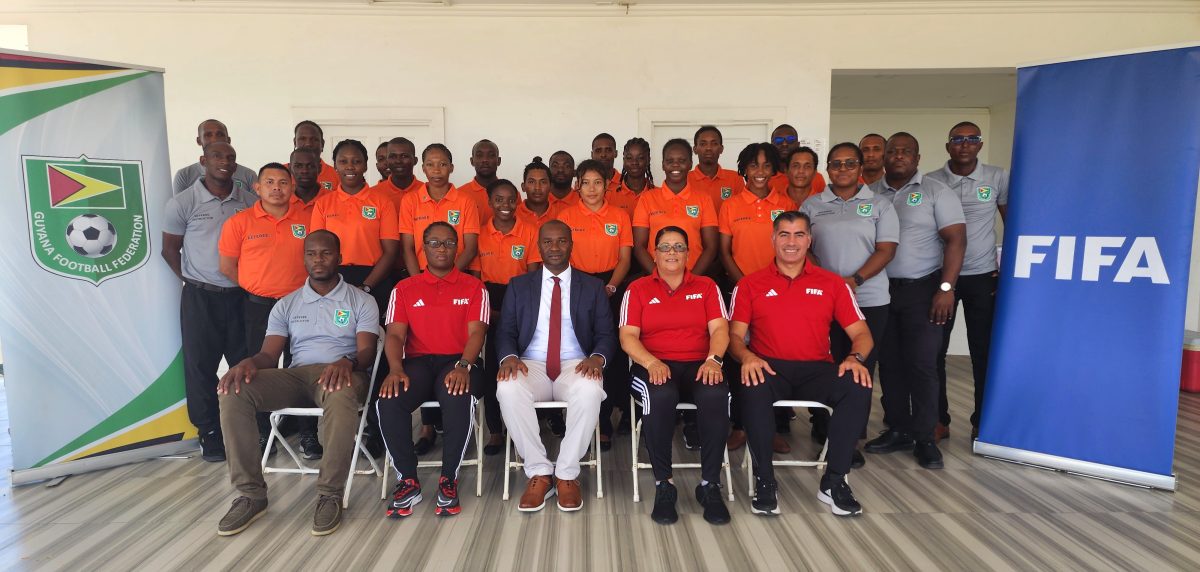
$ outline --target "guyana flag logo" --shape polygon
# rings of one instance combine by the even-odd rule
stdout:
[[[141,163],[136,161],[90,159],[84,155],[76,158],[22,156],[29,219],[31,247],[36,262],[46,271],[68,278],[82,280],[98,285],[105,280],[126,274],[142,266],[149,258],[150,246],[147,235],[144,190]]]

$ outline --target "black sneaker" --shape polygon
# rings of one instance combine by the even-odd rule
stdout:
[[[394,518],[400,518],[410,516],[413,512],[413,507],[422,500],[420,485],[415,479],[406,479],[398,483],[393,493],[392,500],[387,509],[386,516]]]
[[[776,515],[780,514],[777,499],[777,486],[775,482],[768,482],[758,477],[756,480],[756,491],[755,496],[752,501],[752,513],[764,515]]]
[[[267,445],[270,440],[269,435],[260,435],[259,441],[260,453],[261,454],[265,452],[267,448]],[[269,456],[273,456],[277,453],[278,447],[276,443],[272,443],[271,447],[271,451]]]
[[[929,469],[940,469],[944,468],[944,464],[942,455],[934,441],[917,441],[914,448],[914,455],[922,468]]]
[[[209,462],[226,462],[226,453],[222,434],[217,430],[213,430],[199,436],[199,441],[201,449],[201,455],[203,460]]]
[[[726,524],[730,522],[730,514],[722,499],[722,493],[719,484],[711,482],[710,483],[697,485],[695,492],[697,500],[704,510],[703,515],[704,519],[711,524],[718,525]]]
[[[552,433],[555,437],[562,438],[565,434],[565,421],[560,411],[551,411],[547,416],[547,425]]]
[[[458,515],[461,511],[461,507],[457,494],[457,482],[442,475],[439,480],[439,489],[436,501],[435,514],[441,516],[443,515],[448,516]]]
[[[436,432],[430,437],[420,437],[414,445],[414,450],[417,456],[428,454],[434,447],[437,440],[437,434]]]
[[[697,423],[685,423],[682,430],[683,440],[686,449],[691,450],[696,450],[700,448],[699,430]]]
[[[675,486],[667,481],[663,481],[656,484],[656,492],[654,506],[651,515],[652,520],[657,523],[666,525],[675,523],[678,519],[678,514],[676,509],[677,495],[677,490]]]
[[[862,514],[862,507],[853,495],[852,490],[843,477],[835,480],[823,478],[817,497],[820,501],[830,506],[832,513],[838,516],[856,516]]]
[[[632,433],[631,422],[631,412],[628,410],[622,410],[616,429],[618,434],[623,435],[629,435]]]
[[[300,447],[303,458],[310,460],[317,460],[323,458],[323,449],[316,434],[314,433],[302,433],[299,440]]]
[[[443,423],[439,422],[434,424],[434,428],[435,434],[440,435],[444,434],[444,427]]]
[[[867,442],[864,447],[865,452],[870,453],[889,453],[897,451],[911,449],[914,444],[912,436],[906,433],[891,429],[881,431],[878,437]]]
[[[852,456],[851,468],[856,469],[862,468],[865,464],[865,458],[862,453],[859,449],[855,449]]]

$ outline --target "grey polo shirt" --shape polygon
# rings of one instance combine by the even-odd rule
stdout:
[[[198,180],[183,192],[170,198],[166,203],[163,230],[168,234],[183,235],[182,262],[182,274],[186,278],[222,287],[232,287],[237,285],[219,271],[218,243],[222,226],[226,220],[242,210],[250,208],[258,198],[254,195],[235,188],[223,201],[218,199]]]
[[[975,170],[966,176],[953,174],[948,163],[940,169],[926,174],[928,178],[937,180],[947,185],[960,199],[966,222],[967,243],[961,275],[987,274],[996,271],[996,243],[995,228],[998,206],[1007,204],[1009,175],[1006,170],[995,166],[977,163]]]
[[[848,201],[844,201],[827,186],[824,191],[807,199],[800,210],[812,219],[813,251],[820,259],[821,266],[842,276],[852,276],[875,251],[876,242],[899,242],[899,222],[890,199],[875,194],[867,185],[862,185],[857,193]],[[855,288],[855,295],[860,306],[873,307],[885,305],[890,302],[887,268]]]
[[[378,334],[379,328],[379,311],[375,300],[368,294],[348,284],[339,276],[340,283],[323,297],[312,290],[307,279],[301,288],[282,298],[274,306],[269,316],[266,335],[289,337],[292,356],[291,367],[331,363],[343,357],[354,355],[357,350],[356,334],[362,332]]]
[[[178,170],[175,174],[172,185],[172,193],[178,195],[204,176],[204,169],[198,162]],[[257,179],[257,172],[238,164],[233,177],[235,187],[248,193],[256,195],[253,189],[253,185]]]
[[[873,192],[891,199],[900,224],[900,238],[895,259],[887,266],[888,278],[921,278],[938,270],[942,265],[944,244],[938,232],[951,225],[965,223],[962,207],[958,199],[946,185],[936,180],[924,177],[918,172],[901,189],[894,189],[887,185],[885,177],[870,185]]]

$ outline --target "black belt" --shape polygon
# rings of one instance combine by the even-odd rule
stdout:
[[[236,286],[232,287],[221,287],[184,277],[183,281],[187,284],[205,291],[217,293],[232,293],[240,291],[242,289]]]
[[[265,305],[274,305],[279,299],[275,298],[260,296],[256,295],[246,292],[247,299],[252,302]]]
[[[894,286],[905,285],[923,282],[940,277],[941,270],[940,269],[925,276],[917,278],[889,278],[889,283]]]

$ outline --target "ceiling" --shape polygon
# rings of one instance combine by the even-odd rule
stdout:
[[[978,70],[835,70],[832,77],[831,108],[843,110],[854,109],[904,108],[985,108],[1016,100],[1016,69],[1002,69]]]

